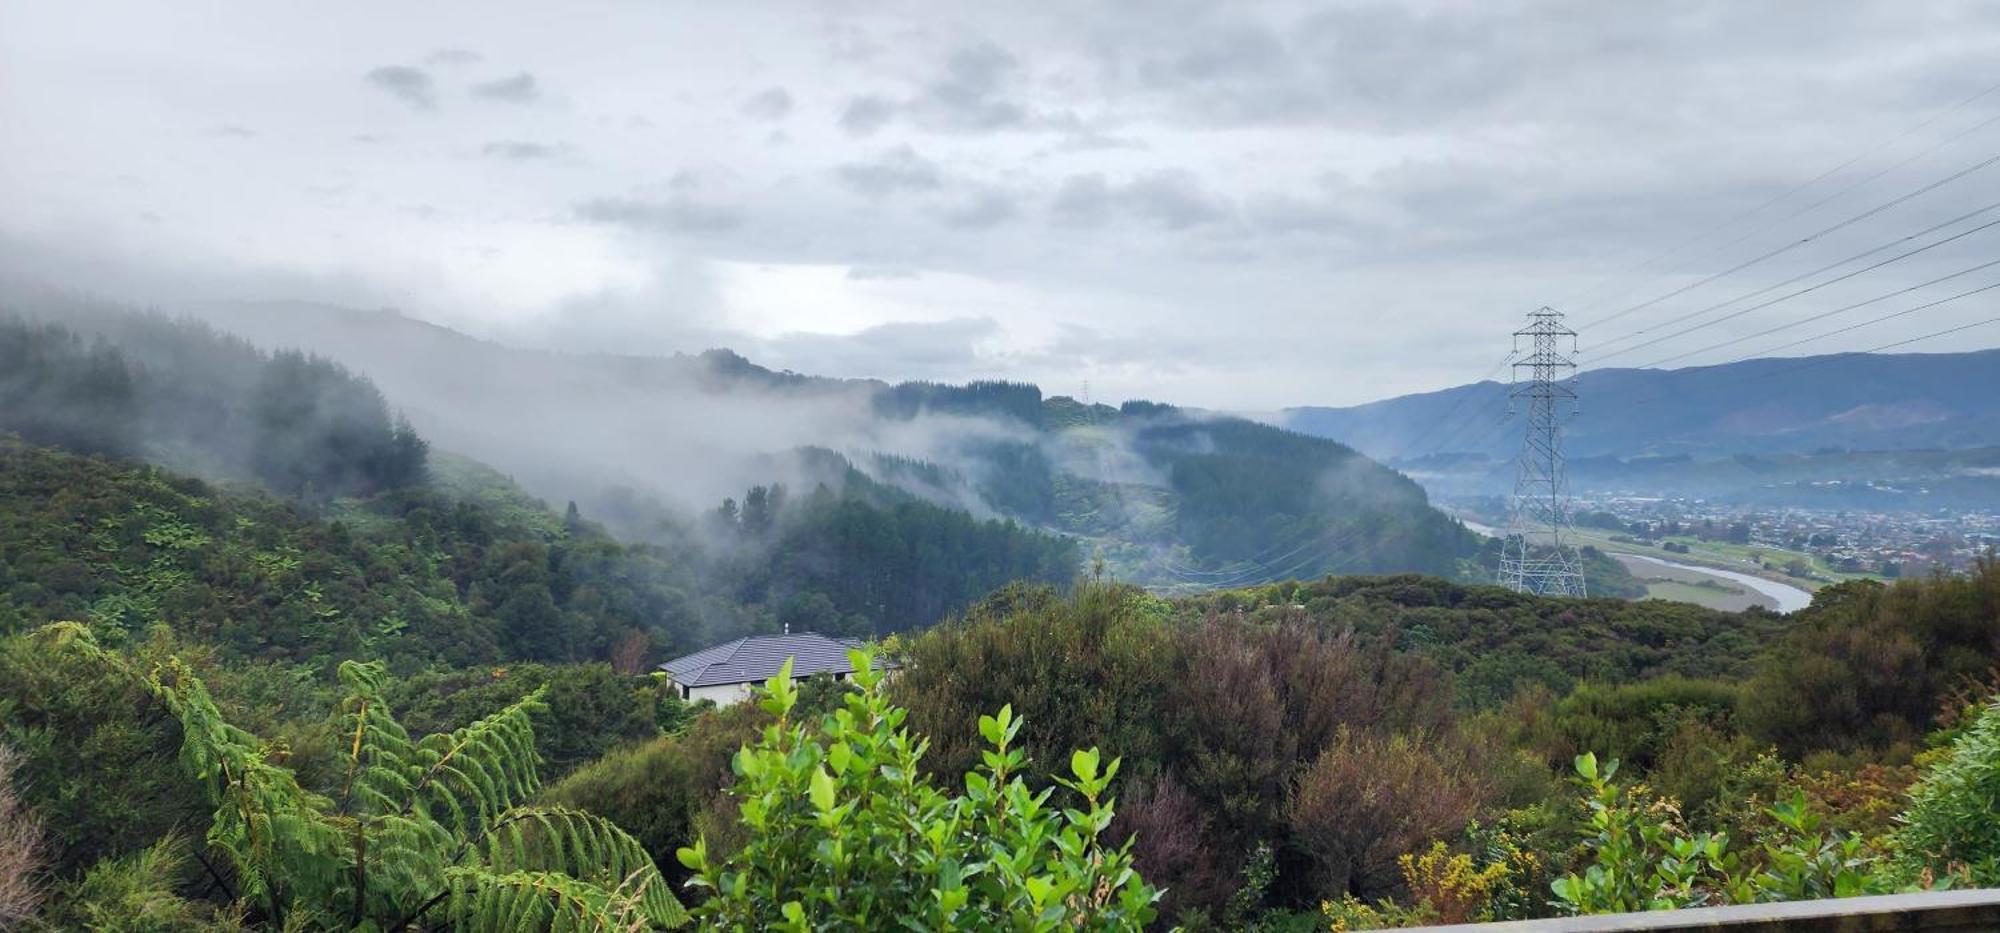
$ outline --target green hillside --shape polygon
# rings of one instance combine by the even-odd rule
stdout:
[[[628,538],[653,540],[653,521],[632,521],[625,491],[673,505],[681,521],[753,486],[800,482],[781,468],[796,447],[836,449],[878,482],[898,486],[934,504],[1075,538],[1119,577],[1168,588],[1231,584],[1326,572],[1457,572],[1478,543],[1429,506],[1422,489],[1342,444],[1239,418],[1140,401],[1090,406],[1019,382],[979,381],[958,385],[829,378],[774,371],[726,349],[673,357],[558,353],[502,346],[397,315],[290,302],[212,311],[220,325],[269,347],[309,347],[377,384],[428,440],[505,470],[551,501],[574,500]],[[132,333],[177,327],[158,317],[80,303],[30,309],[122,347]],[[698,475],[699,495],[673,477]]]

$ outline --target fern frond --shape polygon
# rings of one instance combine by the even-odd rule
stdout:
[[[641,931],[653,928],[648,919],[632,910],[631,901],[609,889],[555,873],[522,871],[499,874],[475,866],[451,869],[452,893],[447,907],[453,927],[497,933],[508,931],[549,931],[553,933],[599,933],[622,930]]]
[[[690,918],[642,844],[612,822],[594,814],[560,807],[527,807],[511,810],[497,818],[475,844],[488,869],[495,872],[553,872],[612,889],[613,899],[652,926],[678,927]]]
[[[380,662],[361,663],[347,660],[339,666],[339,677],[347,689],[338,720],[348,741],[348,764],[339,805],[342,812],[377,813],[394,812],[411,791],[413,745],[405,729],[393,717],[382,694],[386,671]]]
[[[425,813],[458,833],[470,835],[521,800],[533,794],[539,787],[537,772],[539,756],[534,747],[531,715],[545,708],[540,687],[511,706],[448,734],[429,735],[416,744],[411,754],[416,774],[403,810],[422,807]]]
[[[157,667],[145,683],[182,724],[182,762],[208,792],[216,810],[206,841],[227,854],[242,881],[241,895],[248,897],[273,896],[274,879],[281,879],[288,896],[327,896],[347,884],[342,832],[323,815],[331,801],[301,787],[290,770],[270,763],[264,745],[251,734],[224,721],[205,686],[177,658]]]
[[[623,916],[634,919],[634,923],[627,929],[643,929],[642,923],[654,928],[676,929],[692,923],[692,916],[671,891],[670,885],[651,862],[632,872],[612,891],[614,899],[625,905]]]

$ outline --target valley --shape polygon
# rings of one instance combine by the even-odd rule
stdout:
[[[1766,4],[1292,0],[1066,3],[729,2],[192,4],[0,1],[0,930],[9,933],[876,933],[1357,933],[1376,930],[2000,929],[2000,40],[2000,7],[1975,0]]]

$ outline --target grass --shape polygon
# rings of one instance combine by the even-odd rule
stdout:
[[[1647,583],[1647,598],[1690,603],[1714,609],[1729,611],[1741,610],[1755,604],[1770,605],[1770,600],[1742,589],[1727,589],[1703,586],[1672,580],[1661,580]]]
[[[1830,583],[1856,579],[1880,579],[1871,575],[1841,572],[1809,553],[1760,545],[1733,544],[1686,537],[1671,537],[1660,540],[1687,545],[1688,553],[1670,553],[1661,548],[1612,541],[1610,533],[1595,529],[1578,528],[1576,533],[1580,543],[1594,546],[1608,553],[1642,554],[1695,565],[1704,565],[1746,573],[1813,591]],[[1762,565],[1766,563],[1781,567],[1795,560],[1805,560],[1810,568],[1811,578],[1802,578],[1789,575],[1779,569],[1767,569]]]

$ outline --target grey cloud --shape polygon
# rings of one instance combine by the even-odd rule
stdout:
[[[676,193],[665,199],[601,198],[589,200],[577,205],[575,213],[581,220],[647,232],[677,234],[725,233],[742,225],[744,214],[742,207],[698,199],[685,193]]]
[[[840,127],[850,134],[858,136],[871,135],[889,122],[897,112],[899,106],[888,98],[874,94],[864,94],[850,99],[839,119]]]
[[[907,280],[921,278],[921,272],[908,266],[871,266],[859,265],[848,268],[845,277],[850,280],[859,281],[884,280]]]
[[[429,74],[422,69],[410,66],[393,65],[377,67],[366,73],[364,80],[376,87],[420,109],[431,110],[436,107],[434,82]]]
[[[851,335],[789,334],[767,341],[761,349],[772,358],[789,366],[800,365],[815,367],[821,372],[844,374],[876,374],[895,371],[919,378],[963,379],[984,365],[977,346],[999,333],[999,325],[990,318],[978,317],[932,322],[894,322],[872,327]]]
[[[1060,185],[1052,202],[1052,212],[1059,222],[1075,226],[1095,226],[1119,215],[1149,221],[1171,230],[1181,230],[1222,221],[1230,216],[1234,208],[1226,199],[1209,190],[1195,175],[1184,170],[1162,170],[1143,174],[1121,184],[1114,184],[1099,172],[1068,176]]]
[[[1003,91],[1020,63],[1011,53],[990,41],[982,41],[956,49],[946,60],[943,75],[925,88],[920,110],[946,128],[969,130],[989,130],[1022,126],[1028,119],[1026,108],[1004,97]]]
[[[432,52],[425,60],[426,64],[456,66],[474,64],[483,61],[483,56],[476,52],[460,48],[441,48]]]
[[[212,127],[205,131],[205,135],[218,138],[236,138],[243,139],[254,138],[258,135],[254,130],[235,124],[225,124]]]
[[[745,100],[741,109],[744,114],[755,119],[768,120],[780,120],[789,115],[794,107],[794,102],[790,93],[783,87],[774,86],[761,91]]]
[[[872,198],[879,198],[901,191],[936,190],[942,185],[940,169],[936,163],[919,155],[910,145],[905,144],[882,152],[870,160],[843,164],[835,170],[842,182],[854,191]]]
[[[986,189],[977,192],[940,212],[938,219],[948,227],[965,230],[984,230],[1004,224],[1019,215],[1019,207],[1014,198],[1006,193],[995,189]]]
[[[470,93],[475,97],[483,99],[515,103],[527,103],[539,98],[540,91],[536,79],[531,73],[523,71],[508,77],[480,83],[473,86]]]
[[[1109,183],[1100,172],[1068,176],[1061,184],[1053,201],[1053,211],[1058,220],[1073,225],[1093,225],[1103,222],[1112,206],[1113,197]]]
[[[520,161],[542,160],[555,158],[567,152],[568,148],[565,144],[547,144],[528,141],[510,140],[497,140],[486,144],[481,151],[483,155],[492,158]]]
[[[1016,97],[1023,69],[1017,56],[990,40],[980,40],[955,47],[944,59],[937,74],[899,98],[871,92],[851,99],[841,118],[841,126],[853,135],[868,135],[901,116],[922,129],[938,132],[973,133],[1023,129],[1053,130],[1083,136],[1092,132],[1079,117],[1067,111],[1040,113]]]
[[[1168,170],[1149,174],[1136,179],[1121,192],[1122,200],[1138,214],[1150,218],[1171,229],[1181,229],[1220,221],[1228,215],[1230,209],[1228,203],[1205,188],[1193,174],[1185,171]]]

